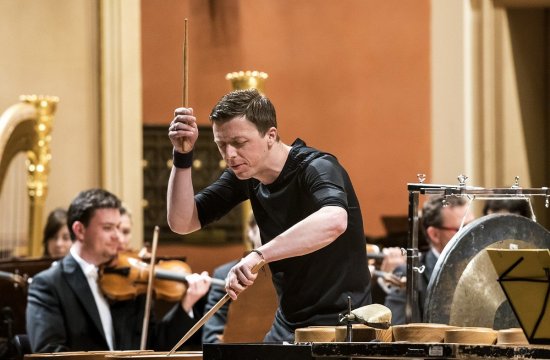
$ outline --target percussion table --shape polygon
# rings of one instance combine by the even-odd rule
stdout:
[[[318,359],[332,360],[339,359],[406,359],[410,358],[419,359],[482,359],[486,360],[507,359],[550,359],[550,346],[544,345],[501,346],[495,345],[470,345],[443,343],[428,343],[424,344],[410,343],[378,343],[374,342],[362,343],[357,342],[347,343],[329,343],[273,344],[261,343],[239,344],[203,344],[203,360],[278,360],[282,359],[289,360]]]

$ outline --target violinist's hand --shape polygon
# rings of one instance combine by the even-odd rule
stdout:
[[[198,137],[198,128],[196,123],[196,119],[193,115],[193,108],[177,108],[174,113],[174,117],[171,123],[170,123],[168,135],[173,145],[175,150],[181,153],[186,153],[192,150]]]
[[[252,273],[251,269],[263,259],[255,252],[251,252],[231,269],[226,279],[226,284],[225,288],[231,299],[236,300],[239,294],[249,286],[253,284],[257,276],[257,274]]]
[[[383,249],[384,258],[380,267],[380,270],[387,273],[391,273],[399,266],[406,264],[406,258],[403,254],[401,248],[397,247],[389,247]]]
[[[182,298],[181,303],[184,310],[187,313],[191,312],[195,303],[209,291],[210,286],[211,282],[211,278],[205,270],[200,274],[194,273],[186,277],[188,284],[187,290],[184,297]]]

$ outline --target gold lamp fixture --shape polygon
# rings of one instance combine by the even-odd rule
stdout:
[[[233,90],[242,90],[254,88],[258,90],[260,93],[264,93],[265,86],[265,81],[268,77],[268,73],[257,71],[239,71],[237,72],[231,72],[226,75],[226,79],[230,81],[232,85]]]

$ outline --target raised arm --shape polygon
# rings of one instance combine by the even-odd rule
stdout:
[[[198,217],[194,199],[194,193],[191,174],[192,156],[193,148],[198,137],[198,129],[196,123],[196,119],[193,115],[193,109],[189,108],[176,108],[174,118],[170,124],[168,135],[174,147],[174,164],[172,168],[168,184],[167,195],[167,218],[170,228],[177,233],[184,234],[192,232],[200,229],[200,223]]]

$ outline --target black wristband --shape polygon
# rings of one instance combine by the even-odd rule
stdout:
[[[177,168],[184,169],[190,168],[192,166],[193,160],[193,153],[192,149],[190,152],[184,153],[177,152],[174,148],[173,153],[173,166]]]

